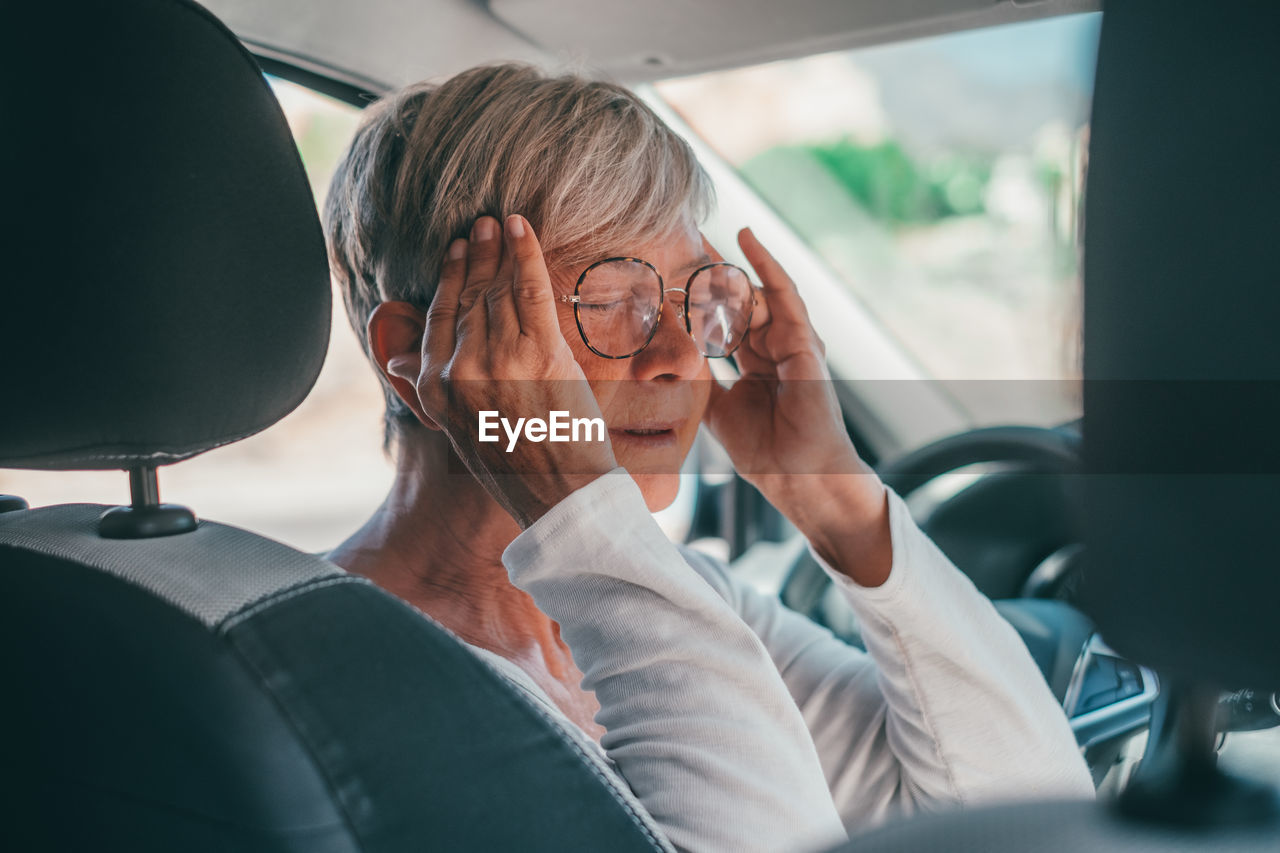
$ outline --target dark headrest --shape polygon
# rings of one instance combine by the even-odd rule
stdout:
[[[23,3],[6,10],[7,47],[2,56],[4,132],[0,136],[4,254],[0,296],[0,466],[102,470],[174,462],[262,430],[295,408],[310,390],[327,350],[331,298],[323,240],[309,186],[287,124],[259,68],[230,32],[198,5],[180,0],[78,0],[64,3]]]
[[[1231,687],[1280,687],[1280,272],[1280,159],[1280,53],[1274,46],[1278,12],[1272,4],[1179,3],[1133,0],[1106,7],[1094,103],[1087,197],[1085,279],[1085,428],[1088,561],[1085,602],[1111,645],[1166,672]]]

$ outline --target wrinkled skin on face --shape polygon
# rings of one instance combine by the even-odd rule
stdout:
[[[557,318],[562,335],[592,389],[609,430],[609,437],[615,458],[635,478],[651,511],[667,507],[675,498],[680,485],[679,471],[691,448],[708,404],[712,379],[708,364],[677,313],[683,305],[683,293],[668,293],[653,340],[633,358],[607,359],[591,351],[584,342],[574,319],[573,306],[559,299],[572,294],[581,269],[552,266],[549,271],[556,299]],[[692,272],[710,261],[698,230],[690,223],[640,245],[618,247],[614,255],[645,259],[657,269],[666,288],[682,288]]]

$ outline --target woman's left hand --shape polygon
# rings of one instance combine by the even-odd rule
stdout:
[[[749,332],[734,356],[740,369],[740,378],[727,390],[714,382],[705,421],[729,454],[737,471],[800,529],[830,563],[840,565],[861,564],[859,583],[876,586],[887,577],[890,563],[884,488],[873,471],[858,455],[847,432],[825,359],[825,347],[816,333],[793,280],[747,228],[739,232],[739,245],[762,283]]]

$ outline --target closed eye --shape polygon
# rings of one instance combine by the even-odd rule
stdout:
[[[617,310],[623,307],[625,300],[614,300],[616,301],[595,303],[579,302],[578,305],[580,309],[598,312]]]

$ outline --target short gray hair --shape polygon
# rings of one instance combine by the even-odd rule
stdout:
[[[530,65],[508,63],[475,67],[437,85],[419,82],[368,106],[352,143],[334,175],[325,204],[324,221],[333,275],[343,291],[348,317],[368,356],[367,320],[376,306],[383,301],[408,301],[425,310],[433,295],[446,248],[481,215],[523,214],[535,229],[550,263],[584,266],[608,250],[651,240],[685,221],[701,222],[713,206],[712,184],[687,144],[633,93],[619,86],[571,74],[551,77]],[[386,401],[386,444],[416,419],[379,373]]]

